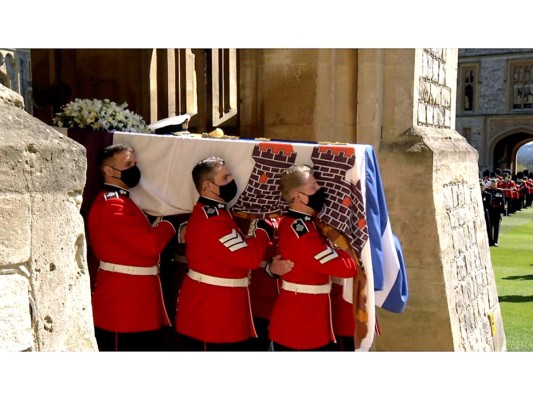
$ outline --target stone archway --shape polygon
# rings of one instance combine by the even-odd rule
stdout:
[[[530,137],[522,141],[517,143],[514,148],[512,158],[516,167],[518,167],[518,153],[521,148],[525,145],[531,142],[533,142],[533,135],[530,136]],[[518,170],[516,171],[512,171],[515,172],[519,172]]]
[[[489,153],[492,159],[490,160],[493,169],[510,169],[514,174],[516,171],[516,159],[518,151],[523,144],[533,141],[533,129],[525,128],[517,128],[499,135],[490,143],[490,149]]]

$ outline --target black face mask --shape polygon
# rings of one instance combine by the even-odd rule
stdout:
[[[216,184],[212,182],[215,185],[219,187],[219,194],[218,196],[223,199],[226,203],[230,202],[235,196],[237,193],[237,186],[235,180],[233,179],[232,181],[224,185],[216,185]]]
[[[111,168],[121,172],[121,175],[119,179],[129,188],[132,188],[136,186],[139,182],[141,177],[141,173],[139,168],[135,165],[131,167],[123,170],[120,170],[111,166]]]
[[[321,187],[318,191],[311,195],[307,195],[308,197],[308,202],[306,205],[313,209],[314,211],[319,212],[320,212],[325,204],[326,198],[327,197],[324,188]]]

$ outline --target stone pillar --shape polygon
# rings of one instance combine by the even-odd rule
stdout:
[[[359,109],[364,111],[357,114],[357,121],[358,143],[362,143],[372,145],[376,150],[379,149],[381,142],[381,134],[383,115],[383,97],[384,75],[383,71],[385,50],[381,49],[367,49],[358,53],[358,83],[357,94]]]
[[[85,180],[86,158],[84,148],[30,115],[24,111],[22,97],[0,84],[0,351],[97,351],[93,325],[89,279],[86,257],[86,244],[80,208]]]
[[[239,50],[240,73],[240,131],[242,136],[255,137],[266,137],[278,139],[341,142],[355,143],[357,135],[356,107],[357,73],[357,49],[263,49],[261,50]]]
[[[409,283],[410,299],[404,313],[396,314],[378,309],[378,317],[382,335],[376,338],[375,349],[379,351],[503,351],[507,348],[489,249],[478,180],[478,154],[455,129],[455,99],[457,56],[457,49],[389,49],[382,52],[383,63],[369,62],[361,66],[361,75],[383,82],[382,102],[360,102],[358,112],[360,122],[372,114],[376,121],[366,121],[369,127],[381,126],[380,139],[372,140],[377,149],[392,229],[402,242]],[[372,98],[375,85],[360,84],[358,98]],[[359,50],[361,60],[375,59],[374,50]]]

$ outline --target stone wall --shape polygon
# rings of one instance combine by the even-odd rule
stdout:
[[[291,140],[314,140],[318,137],[323,141],[356,142],[356,131],[357,49],[277,49],[255,50],[239,50],[240,118],[240,136],[257,137],[266,137]]]
[[[480,66],[479,75],[479,79],[482,84],[478,86],[480,90],[479,95],[479,113],[484,114],[509,113],[508,101],[503,101],[507,98],[506,87],[508,86],[507,77],[507,61],[512,58],[505,57],[499,57],[489,61],[484,59]]]
[[[451,98],[452,88],[446,85],[446,69],[445,71],[447,53],[446,49],[425,49],[422,53],[422,71],[419,78],[419,88],[417,118],[418,125],[423,126],[432,126],[446,128],[450,128],[452,124],[452,103]]]
[[[469,144],[475,149],[479,152],[486,144],[487,139],[485,135],[481,134],[486,131],[485,124],[485,118],[477,116],[469,116],[467,117],[457,118],[456,122],[456,126],[455,130],[468,140]],[[469,129],[471,133],[470,140],[465,136],[465,128]],[[479,162],[483,163],[484,160],[481,160],[481,153]]]
[[[79,211],[85,182],[86,157],[84,148],[25,112],[22,97],[0,84],[0,351],[93,351],[97,349],[94,334],[83,222]]]

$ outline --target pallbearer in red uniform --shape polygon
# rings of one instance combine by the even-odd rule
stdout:
[[[272,238],[273,227],[263,220],[255,220],[251,223],[247,236],[240,230],[227,207],[227,203],[233,199],[237,192],[237,187],[229,169],[221,158],[211,157],[199,162],[192,171],[193,181],[200,195],[189,220],[186,236],[186,256],[189,270],[183,281],[178,298],[176,328],[182,339],[186,350],[204,351],[229,350],[249,350],[250,338],[257,337],[252,318],[249,293],[250,271],[259,268]]]
[[[291,259],[295,267],[281,278],[281,292],[273,308],[270,324],[270,337],[274,344],[274,351],[299,350],[330,350],[330,343],[336,342],[332,325],[330,293],[331,288],[330,275],[342,278],[348,278],[356,276],[356,264],[348,253],[328,242],[317,230],[312,218],[322,209],[326,199],[324,190],[317,183],[309,166],[292,166],[281,174],[281,187],[282,195],[289,205],[289,213],[281,220],[278,230],[278,245],[280,254],[283,259]]]
[[[178,228],[170,221],[163,219],[155,226],[151,225],[143,212],[129,197],[129,189],[137,185],[141,177],[134,151],[130,146],[117,144],[105,148],[101,157],[101,170],[104,176],[104,188],[93,202],[88,219],[89,238],[95,255],[100,262],[92,298],[93,313],[98,345],[101,351],[118,350],[128,351],[143,350],[159,350],[158,345],[160,330],[164,325],[170,325],[163,301],[158,271],[159,255],[168,242],[175,236]]]

